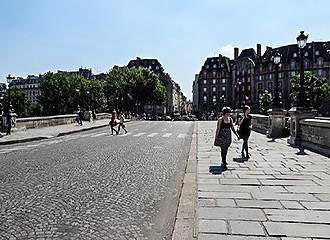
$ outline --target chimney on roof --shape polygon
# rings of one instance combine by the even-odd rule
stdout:
[[[239,49],[240,48],[236,47],[234,49],[234,60],[236,60],[239,54]]]
[[[257,44],[257,56],[261,56],[261,44]]]

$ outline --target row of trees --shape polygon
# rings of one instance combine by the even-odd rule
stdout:
[[[308,99],[311,107],[312,107],[318,111],[322,106],[330,97],[330,85],[325,78],[319,78],[309,71],[304,72],[305,82],[305,88]],[[260,109],[261,113],[266,114],[271,107],[272,103],[272,97],[271,93],[265,90],[261,97],[260,102]],[[296,75],[290,79],[292,86],[292,91],[290,96],[294,103],[296,100],[298,95],[300,83],[300,75]]]
[[[78,75],[60,72],[56,73],[49,72],[45,74],[40,86],[42,94],[37,102],[32,103],[27,97],[24,92],[18,90],[12,91],[11,98],[12,109],[21,117],[31,116],[52,115],[67,114],[75,112],[79,107],[85,110],[94,110],[97,112],[108,112],[114,109],[118,109],[122,111],[130,111],[134,112],[141,111],[143,106],[148,103],[153,104],[162,104],[166,101],[165,87],[161,84],[157,75],[147,68],[140,68],[115,67],[106,74],[105,80],[90,80]],[[8,94],[4,97],[3,105],[8,107]]]

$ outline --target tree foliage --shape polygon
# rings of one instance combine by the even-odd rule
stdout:
[[[132,110],[140,107],[147,103],[154,104],[161,104],[165,102],[165,87],[161,84],[157,75],[149,69],[140,67],[138,68],[114,67],[107,75],[105,86],[105,90],[104,90],[109,109]]]
[[[306,94],[311,106],[315,109],[319,109],[323,104],[330,96],[330,85],[325,78],[320,78],[316,76],[311,72],[310,71],[306,71],[305,73],[304,71],[305,82],[305,86]],[[300,80],[300,75],[296,75],[290,79],[290,81],[292,85],[292,92],[290,96],[292,97],[294,102],[296,100],[299,92]]]
[[[272,96],[270,92],[267,91],[269,90],[265,90],[262,94],[260,100],[260,110],[262,114],[267,114],[267,111],[271,108],[272,100]]]
[[[24,92],[19,90],[13,89],[11,89],[10,98],[11,111],[12,110],[14,110],[18,117],[26,117],[30,116],[31,101],[30,100]],[[3,100],[4,111],[6,112],[10,109],[8,109],[9,103],[9,92],[7,92]]]

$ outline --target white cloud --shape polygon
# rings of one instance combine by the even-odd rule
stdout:
[[[234,48],[235,46],[231,44],[228,44],[226,45],[222,47],[221,47],[220,52],[223,56],[230,57],[228,58],[233,59],[234,55]]]

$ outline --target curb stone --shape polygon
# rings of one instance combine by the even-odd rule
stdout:
[[[197,194],[197,124],[195,121],[188,161],[186,166],[184,178],[181,191],[175,224],[172,236],[172,240],[196,240],[198,231],[196,231],[196,224]]]

